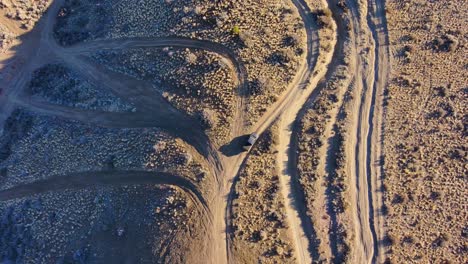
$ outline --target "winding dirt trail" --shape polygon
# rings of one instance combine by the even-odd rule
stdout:
[[[23,198],[45,193],[62,191],[67,190],[78,190],[91,188],[95,188],[101,186],[138,185],[143,184],[168,185],[180,188],[189,196],[194,205],[194,209],[199,211],[200,215],[203,216],[202,221],[205,228],[209,228],[211,224],[212,214],[209,208],[208,202],[204,199],[203,195],[195,184],[189,180],[176,174],[160,171],[139,171],[131,170],[127,171],[119,170],[104,170],[102,171],[89,171],[73,173],[65,175],[55,176],[46,179],[24,184],[0,191],[0,201],[4,201]]]
[[[194,183],[187,179],[178,175],[166,172],[158,171],[133,171],[109,170],[107,171],[91,171],[72,173],[67,175],[55,176],[42,180],[17,186],[4,190],[0,190],[0,201],[16,199],[49,192],[68,190],[76,190],[105,185],[118,185],[141,184],[161,184],[177,186],[188,192],[196,204],[200,204],[209,213],[208,205],[202,194]]]
[[[200,49],[212,52],[228,60],[230,68],[235,69],[238,85],[237,92],[239,96],[236,102],[236,111],[234,115],[231,134],[233,138],[242,134],[244,125],[244,115],[247,105],[246,106],[247,82],[247,72],[243,63],[238,59],[238,55],[232,50],[221,44],[207,40],[193,39],[185,37],[138,37],[133,38],[98,40],[92,41],[75,45],[67,49],[66,52],[72,54],[85,54],[94,52],[100,50],[124,50],[141,48],[176,47],[183,48]]]
[[[306,217],[309,221],[314,223],[310,233],[315,232],[310,237],[315,240],[313,246],[309,249],[318,256],[314,259],[330,260],[337,255],[338,247],[337,243],[338,224],[337,215],[335,211],[336,197],[331,181],[335,174],[335,165],[337,157],[335,152],[336,138],[333,128],[337,121],[343,100],[343,96],[353,79],[350,75],[345,82],[339,84],[334,93],[338,101],[323,115],[328,117],[323,132],[320,137],[324,144],[317,150],[319,159],[316,171],[318,176],[314,185],[315,190],[313,201],[308,200],[309,208],[313,208],[311,215]],[[341,71],[355,68],[355,58],[351,56],[347,53],[352,53],[352,42],[349,36],[343,17],[341,17],[341,11],[337,4],[338,1],[328,1],[329,7],[332,12],[332,16],[336,23],[336,42],[332,58],[328,66],[328,70],[323,80],[328,80]],[[298,178],[298,173],[299,140],[298,135],[301,133],[299,124],[294,124],[289,155],[291,173],[295,174],[294,178]],[[301,120],[319,96],[325,96],[325,94],[318,94],[310,97],[299,112],[297,116],[297,120]],[[327,85],[325,81],[321,81],[321,86]],[[342,66],[346,58],[347,62],[346,67]],[[298,190],[303,188],[298,181]]]
[[[214,169],[213,173],[218,183],[215,197],[207,201],[195,185],[184,178],[164,173],[158,173],[159,177],[154,177],[154,173],[121,171],[76,173],[66,177],[57,177],[0,191],[0,200],[12,199],[50,191],[87,188],[95,185],[124,184],[166,184],[178,186],[185,190],[212,215],[212,230],[206,230],[211,244],[211,258],[208,263],[234,263],[230,249],[229,222],[235,181],[249,154],[238,151],[235,155],[227,156],[219,152],[196,121],[173,107],[159,95],[153,93],[149,84],[109,70],[81,56],[94,51],[108,49],[126,49],[173,46],[208,50],[228,59],[236,74],[239,84],[239,94],[232,132],[233,139],[241,136],[247,129],[244,124],[245,102],[244,95],[247,88],[247,74],[244,66],[233,51],[218,43],[179,37],[157,38],[140,38],[92,41],[67,48],[59,47],[52,36],[53,23],[63,0],[55,0],[47,13],[34,30],[23,40],[28,43],[17,47],[17,56],[28,60],[9,78],[0,81],[1,87],[9,87],[5,95],[0,97],[0,127],[15,107],[21,106],[38,113],[94,124],[100,126],[125,128],[132,127],[159,127],[184,140],[202,154]],[[381,44],[386,42],[386,32],[384,6],[381,1],[368,0],[375,11],[369,12],[368,22],[374,39],[375,50],[370,50],[368,54],[372,67],[365,67],[356,71],[364,96],[362,102],[356,110],[354,148],[347,149],[351,157],[356,157],[356,164],[349,164],[356,179],[356,229],[360,235],[357,244],[362,251],[357,263],[369,263],[377,252],[377,237],[382,237],[383,220],[375,213],[382,200],[376,191],[379,186],[380,172],[375,166],[381,154],[379,143],[381,136],[382,112],[380,96],[386,83],[388,65],[388,50]],[[307,40],[306,58],[289,87],[251,129],[260,135],[280,116],[280,140],[278,156],[281,186],[298,262],[309,263],[317,256],[310,249],[310,223],[304,220],[305,212],[299,203],[301,195],[294,186],[295,176],[291,154],[291,128],[304,104],[309,100],[315,100],[319,93],[316,85],[325,75],[333,56],[333,52],[326,53],[321,62],[317,62],[319,51],[318,29],[307,3],[303,0],[293,0],[304,23]],[[63,60],[95,84],[99,84],[124,99],[135,104],[138,110],[134,113],[111,113],[70,108],[30,99],[23,91],[33,71],[42,65],[58,59]],[[230,146],[234,153],[241,146]],[[330,43],[335,47],[337,37]],[[359,66],[365,65],[365,61],[359,61]],[[356,40],[361,36],[356,33]]]
[[[268,127],[273,117],[280,115],[278,135],[279,143],[277,148],[278,152],[278,166],[281,191],[285,204],[285,208],[287,215],[287,219],[292,235],[295,250],[298,263],[311,263],[312,259],[317,260],[319,257],[317,252],[312,249],[313,237],[313,228],[307,218],[305,207],[299,203],[304,202],[304,195],[297,186],[297,164],[294,159],[295,155],[291,152],[296,150],[292,148],[292,129],[300,111],[305,103],[309,100],[315,100],[319,93],[317,85],[327,72],[330,63],[332,59],[337,38],[335,34],[330,44],[332,48],[330,52],[325,53],[322,61],[317,62],[318,55],[307,58],[306,69],[302,68],[297,76],[298,77],[293,83],[297,87],[283,100],[278,102],[278,106],[274,108],[272,114],[265,119],[259,120],[259,126],[256,131],[258,133]],[[306,25],[309,40],[318,39],[317,27],[310,17],[311,12],[305,1],[294,1]],[[333,32],[336,32],[336,24],[333,22]]]
[[[286,91],[275,104],[271,106],[268,110],[252,128],[252,130],[259,134],[263,133],[281,115],[280,135],[280,139],[288,139],[281,142],[279,152],[281,156],[278,157],[282,191],[288,217],[288,222],[291,228],[297,259],[299,263],[311,263],[311,260],[308,239],[304,233],[310,234],[311,226],[304,226],[300,219],[304,217],[305,211],[298,212],[299,205],[297,203],[298,192],[297,188],[292,189],[291,174],[287,170],[289,140],[291,137],[291,132],[289,128],[297,115],[299,110],[309,97],[313,96],[317,96],[318,92],[315,88],[318,82],[325,74],[332,55],[331,53],[326,55],[323,64],[316,66],[319,50],[318,28],[315,22],[312,18],[310,9],[304,0],[292,0],[297,8],[305,25],[307,42],[307,53],[305,62],[299,67],[298,72]],[[226,165],[226,175],[232,175],[227,177],[234,184],[226,185],[223,193],[227,193],[227,202],[225,205],[225,226],[223,226],[226,231],[226,248],[229,263],[235,263],[230,252],[230,244],[229,229],[232,210],[232,202],[235,183],[246,159],[248,154],[241,154],[236,158],[230,158],[231,162],[224,163],[233,165]],[[314,70],[316,74],[312,77]]]

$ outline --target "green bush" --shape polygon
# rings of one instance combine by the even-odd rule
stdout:
[[[235,25],[232,30],[232,33],[235,35],[239,35],[240,33],[240,29],[238,25]]]

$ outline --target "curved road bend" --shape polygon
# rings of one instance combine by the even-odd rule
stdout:
[[[230,62],[230,66],[235,69],[237,78],[239,83],[239,86],[245,89],[245,86],[247,82],[247,73],[244,64],[238,59],[238,55],[230,49],[223,45],[215,42],[204,40],[187,38],[185,37],[134,37],[136,38],[113,39],[99,40],[95,40],[83,43],[77,44],[66,49],[65,53],[80,54],[90,53],[101,50],[124,50],[142,48],[150,48],[173,47],[197,49],[213,52],[222,57],[226,58]]]
[[[326,64],[317,66],[317,59],[319,51],[319,44],[318,29],[315,22],[312,18],[311,12],[304,0],[292,0],[298,10],[304,22],[307,36],[307,54],[305,62],[299,69],[293,81],[286,92],[261,118],[253,127],[253,131],[259,134],[263,133],[279,116],[284,114],[283,122],[284,126],[279,129],[289,130],[289,126],[295,119],[299,110],[306,101],[311,96],[317,95],[319,91],[315,88],[318,82],[325,74],[327,69],[327,64],[331,61],[332,54],[326,55]],[[295,218],[289,220],[294,227],[291,229],[299,263],[310,263],[310,255],[307,238],[305,237],[303,228],[310,231],[310,227],[299,226],[302,222],[297,218],[303,218],[306,212],[299,212],[294,209],[297,197],[297,193],[291,192],[290,181],[284,183],[287,189],[285,195],[285,204],[293,211],[288,214]],[[247,157],[247,154],[240,154],[232,164],[236,164],[228,168],[227,175],[234,175],[228,178],[233,180],[233,185],[236,183],[242,165]],[[235,187],[231,185],[227,203],[225,217],[226,226],[229,226],[231,215],[232,198],[233,200]],[[228,255],[228,263],[233,261],[230,257],[229,234],[226,234],[226,248]],[[279,159],[281,163],[288,160],[286,148],[284,159]],[[282,145],[289,146],[290,135],[285,135],[289,142]],[[312,79],[312,74],[315,69],[317,74]],[[287,170],[279,169],[283,172]],[[228,229],[224,229],[228,232]]]
[[[217,176],[222,169],[222,165],[216,147],[212,144],[198,120],[177,109],[173,106],[152,88],[151,84],[145,81],[141,81],[136,79],[110,70],[103,66],[82,58],[69,57],[65,56],[64,59],[76,70],[88,79],[98,85],[105,86],[114,93],[124,99],[134,103],[136,105],[137,113],[144,119],[148,118],[154,121],[152,127],[157,127],[169,132],[173,136],[179,137],[192,146],[213,166],[214,174],[219,185],[220,180]]]
[[[0,201],[4,201],[22,198],[44,193],[68,190],[77,190],[99,186],[114,185],[159,184],[170,185],[178,187],[184,190],[190,197],[196,206],[201,206],[205,215],[210,216],[211,214],[207,203],[203,197],[202,193],[198,189],[196,185],[189,180],[176,174],[172,174],[167,172],[152,171],[126,171],[108,170],[106,171],[90,171],[73,173],[61,176],[56,176],[43,180],[24,184],[0,191]]]
[[[310,78],[311,71],[308,71],[301,83],[306,85],[303,90],[292,95],[285,103],[286,108],[279,107],[282,112],[280,117],[279,130],[278,163],[280,180],[288,218],[292,231],[298,257],[298,263],[311,263],[312,260],[311,255],[315,260],[319,257],[317,253],[313,248],[312,243],[315,243],[314,236],[313,226],[310,226],[311,222],[307,218],[305,207],[300,204],[304,199],[304,195],[298,186],[297,181],[297,164],[292,164],[297,160],[291,155],[294,150],[290,148],[294,146],[292,131],[300,110],[308,100],[314,101],[319,93],[319,89],[316,89],[318,83],[325,75],[328,69],[328,65],[331,61],[333,56],[333,52],[328,52],[325,56],[323,64],[317,64],[313,78]],[[336,43],[336,35],[331,44],[334,50]]]
[[[245,101],[248,88],[247,77],[247,72],[243,62],[238,59],[238,55],[232,50],[221,44],[212,41],[173,36],[171,37],[140,37],[120,39],[96,40],[78,44],[68,48],[65,52],[73,54],[82,54],[100,50],[124,50],[142,48],[174,47],[185,48],[198,49],[212,52],[226,59],[229,63],[231,68],[235,69],[238,86],[237,92],[238,98],[236,105],[236,111],[233,119],[235,123],[232,126],[232,137],[234,138],[241,135],[244,124],[244,115],[246,105]]]

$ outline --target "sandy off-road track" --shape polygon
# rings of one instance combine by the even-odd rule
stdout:
[[[300,109],[308,100],[313,101],[319,94],[317,84],[325,75],[334,54],[333,50],[325,55],[323,61],[318,63],[319,44],[318,29],[305,0],[293,0],[304,23],[307,39],[306,56],[293,81],[279,99],[248,131],[243,120],[246,105],[244,98],[247,76],[243,65],[234,52],[220,44],[207,41],[177,37],[163,38],[137,38],[117,40],[97,40],[66,48],[58,46],[52,36],[54,20],[63,0],[56,0],[32,32],[28,33],[20,46],[16,48],[16,57],[3,64],[8,65],[22,59],[26,62],[12,71],[13,75],[0,81],[0,85],[8,88],[0,98],[0,127],[13,109],[19,106],[40,114],[49,115],[105,127],[125,128],[138,127],[158,127],[185,141],[204,157],[209,165],[217,185],[213,197],[203,197],[197,186],[189,181],[174,175],[162,174],[158,177],[142,176],[143,172],[130,173],[122,171],[76,173],[66,178],[58,177],[18,186],[0,192],[0,200],[13,199],[50,191],[86,188],[96,185],[107,184],[166,184],[179,186],[193,196],[196,203],[212,213],[212,225],[205,230],[211,258],[205,263],[235,263],[231,251],[230,224],[234,186],[238,175],[248,157],[248,152],[240,152],[240,144],[225,147],[235,154],[228,156],[217,150],[196,120],[177,110],[153,90],[150,84],[110,71],[103,66],[90,61],[81,55],[104,49],[129,49],[172,46],[208,50],[228,59],[239,84],[239,95],[231,136],[235,139],[249,132],[263,133],[276,119],[280,118],[280,139],[278,159],[281,186],[298,263],[309,263],[317,257],[310,249],[311,224],[304,220],[305,212],[298,203],[302,196],[294,186],[295,168],[291,168],[291,127],[296,120]],[[358,88],[364,94],[357,99],[351,129],[355,139],[347,144],[348,170],[355,180],[354,191],[356,204],[352,206],[355,212],[356,254],[356,263],[375,263],[377,255],[381,256],[383,250],[378,250],[378,242],[383,236],[383,220],[376,208],[382,205],[382,197],[377,191],[380,187],[381,170],[377,165],[381,155],[382,95],[388,77],[388,49],[385,45],[387,36],[384,5],[381,1],[369,0],[367,27],[369,42],[356,30],[353,35],[361,50],[367,47],[372,48],[365,55],[369,62],[368,66],[359,55],[354,77]],[[137,110],[133,113],[114,113],[84,110],[57,105],[31,99],[24,91],[33,71],[43,65],[61,60],[95,84],[111,91],[117,96],[134,104]],[[354,18],[353,22],[358,30],[364,24],[354,0],[347,0]],[[336,37],[331,45],[335,46]]]
[[[177,37],[145,38],[139,37],[139,38],[117,39],[119,40],[112,39],[86,42],[75,45],[66,50],[66,52],[81,54],[92,53],[93,51],[104,50],[124,50],[142,48],[173,47],[199,49],[213,52],[222,57],[226,58],[229,63],[231,68],[235,69],[238,86],[238,99],[236,103],[236,112],[233,119],[232,130],[231,136],[234,137],[241,134],[244,126],[244,116],[246,104],[247,84],[247,73],[244,64],[238,60],[237,55],[230,49],[218,43],[206,40],[192,39],[184,37]]]
[[[353,29],[349,32],[351,40],[350,44],[355,44],[350,48],[351,54],[348,68],[350,72],[349,83],[357,92],[351,116],[354,118],[349,125],[350,140],[344,144],[347,146],[347,162],[348,174],[354,178],[354,183],[351,188],[351,205],[354,217],[354,233],[356,234],[351,259],[352,263],[374,263],[383,261],[383,250],[379,249],[383,235],[383,218],[379,211],[383,204],[381,194],[381,175],[382,171],[380,167],[381,152],[382,102],[383,91],[387,82],[389,59],[387,45],[385,23],[384,3],[369,2],[372,7],[367,11],[366,6],[360,6],[353,0],[346,1]],[[330,152],[328,143],[333,134],[324,134],[324,138],[329,139],[322,149],[318,172],[324,175],[331,172],[326,171],[328,158],[336,158]],[[329,67],[329,72],[333,70],[343,55],[338,49]],[[337,120],[337,109],[327,113],[333,117],[324,130],[331,132],[331,127]],[[297,145],[289,154],[290,159],[297,160]],[[338,34],[345,35],[343,25],[338,21]],[[336,1],[330,1],[332,12],[337,13]],[[331,224],[329,231],[330,235],[337,231]],[[343,47],[343,39],[339,37],[339,48]],[[332,256],[337,253],[330,244]],[[312,103],[315,99],[312,94],[308,103]],[[322,200],[331,199],[322,195]],[[326,202],[318,200],[317,205]],[[335,243],[331,237],[328,243]],[[368,49],[374,45],[375,51]],[[325,238],[323,233],[319,239]],[[284,135],[279,139],[285,139]],[[293,164],[293,168],[298,164]]]
[[[371,11],[369,18],[370,20],[370,26],[375,43],[375,55],[376,53],[375,64],[374,93],[372,98],[371,111],[371,115],[369,116],[370,130],[368,137],[369,144],[368,147],[369,159],[368,164],[371,176],[371,183],[370,198],[373,204],[373,215],[370,216],[375,238],[374,246],[375,250],[373,258],[373,263],[383,263],[385,258],[385,253],[381,242],[385,239],[385,229],[384,217],[381,211],[384,205],[382,193],[383,177],[383,164],[381,160],[384,154],[383,151],[384,106],[383,100],[391,69],[388,32],[385,7],[385,0],[380,1],[372,0],[369,3]]]
[[[346,159],[346,170],[351,179],[350,193],[352,202],[351,210],[352,210],[354,233],[355,234],[353,246],[353,261],[360,263],[369,263],[372,258],[374,241],[369,224],[369,210],[368,191],[366,168],[365,150],[362,146],[366,144],[363,139],[366,137],[367,131],[362,125],[362,121],[365,117],[364,110],[369,103],[367,99],[373,82],[372,68],[367,65],[367,61],[373,63],[373,52],[369,47],[373,44],[367,24],[364,17],[367,13],[367,9],[357,4],[354,0],[347,1],[351,10],[353,29],[352,36],[356,45],[355,49],[357,62],[354,70],[355,86],[355,98],[352,102],[349,124],[348,140],[345,144]]]
[[[204,198],[194,183],[183,177],[166,172],[133,171],[107,170],[109,171],[93,171],[79,172],[66,175],[56,176],[47,179],[25,184],[4,190],[0,190],[0,201],[4,201],[26,197],[43,193],[65,190],[75,190],[108,185],[148,184],[163,184],[176,186],[181,188],[188,193],[194,203],[202,206],[205,214],[209,213],[208,205]]]
[[[351,112],[351,118],[349,126],[349,140],[346,144],[347,172],[355,182],[350,187],[352,199],[355,203],[352,207],[354,218],[354,230],[355,236],[353,261],[357,263],[376,263],[378,255],[380,262],[382,258],[383,250],[379,250],[383,236],[383,224],[382,217],[379,211],[383,204],[380,192],[381,170],[379,161],[382,155],[381,150],[382,102],[383,93],[387,82],[389,67],[389,58],[386,38],[387,38],[384,3],[377,1],[360,2],[359,7],[355,1],[351,0],[347,2],[352,14],[352,22],[355,30],[352,34],[357,44],[357,64],[354,74],[356,89],[356,93]]]
[[[305,62],[301,64],[293,81],[285,92],[281,96],[258,121],[252,126],[251,131],[261,134],[280,116],[284,115],[286,110],[291,109],[285,122],[280,122],[280,131],[291,126],[288,122],[291,118],[294,118],[298,111],[315,89],[316,84],[324,75],[326,71],[326,66],[331,58],[331,54],[326,58],[324,63],[316,67],[317,61],[319,45],[318,30],[316,23],[311,16],[311,12],[304,0],[295,0],[293,1],[305,25],[307,46]],[[296,194],[292,193],[290,177],[287,173],[287,169],[282,169],[282,163],[287,162],[287,154],[279,157],[281,185],[290,227],[292,234],[294,245],[293,245],[298,263],[311,263],[309,247],[307,239],[304,233],[300,214],[305,214],[305,212],[298,212],[296,202]],[[228,174],[234,183],[230,186],[226,185],[225,191],[229,191],[226,207],[225,222],[230,223],[232,211],[232,201],[234,198],[235,183],[246,159],[248,158],[248,154],[241,154],[234,162],[235,165],[228,168]],[[227,233],[226,246],[229,263],[235,263],[235,260],[231,257],[230,248],[231,239]],[[288,152],[287,143],[280,146],[279,152]],[[284,137],[280,133],[280,138],[290,139],[290,132],[285,132],[289,134]],[[312,79],[312,74],[314,70],[318,73]],[[229,228],[225,228],[226,233],[230,232]]]
[[[313,252],[311,243],[316,241],[310,241],[312,238],[313,228],[307,220],[305,208],[298,203],[304,201],[303,195],[297,185],[297,165],[294,160],[290,160],[294,154],[295,149],[291,149],[292,129],[301,109],[308,99],[313,100],[318,94],[317,85],[327,72],[328,66],[331,62],[334,49],[336,42],[336,35],[330,44],[333,47],[330,52],[325,54],[323,61],[314,63],[315,74],[311,79],[311,71],[309,70],[302,76],[296,91],[287,102],[283,109],[279,108],[282,112],[280,117],[278,134],[279,142],[277,149],[278,151],[278,156],[277,160],[278,164],[280,184],[286,209],[288,225],[289,224],[298,263],[311,263],[312,258],[318,258],[317,254]],[[296,6],[301,6],[304,10],[302,14],[311,13],[305,2],[301,1]],[[336,25],[333,25],[333,31],[336,32]],[[311,26],[315,23],[309,23]],[[314,31],[318,30],[316,26]]]

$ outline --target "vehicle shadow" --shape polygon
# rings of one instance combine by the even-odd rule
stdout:
[[[220,150],[222,154],[229,157],[237,155],[245,151],[243,148],[244,145],[247,141],[249,137],[249,133],[235,138],[228,143],[220,147],[219,151]]]

